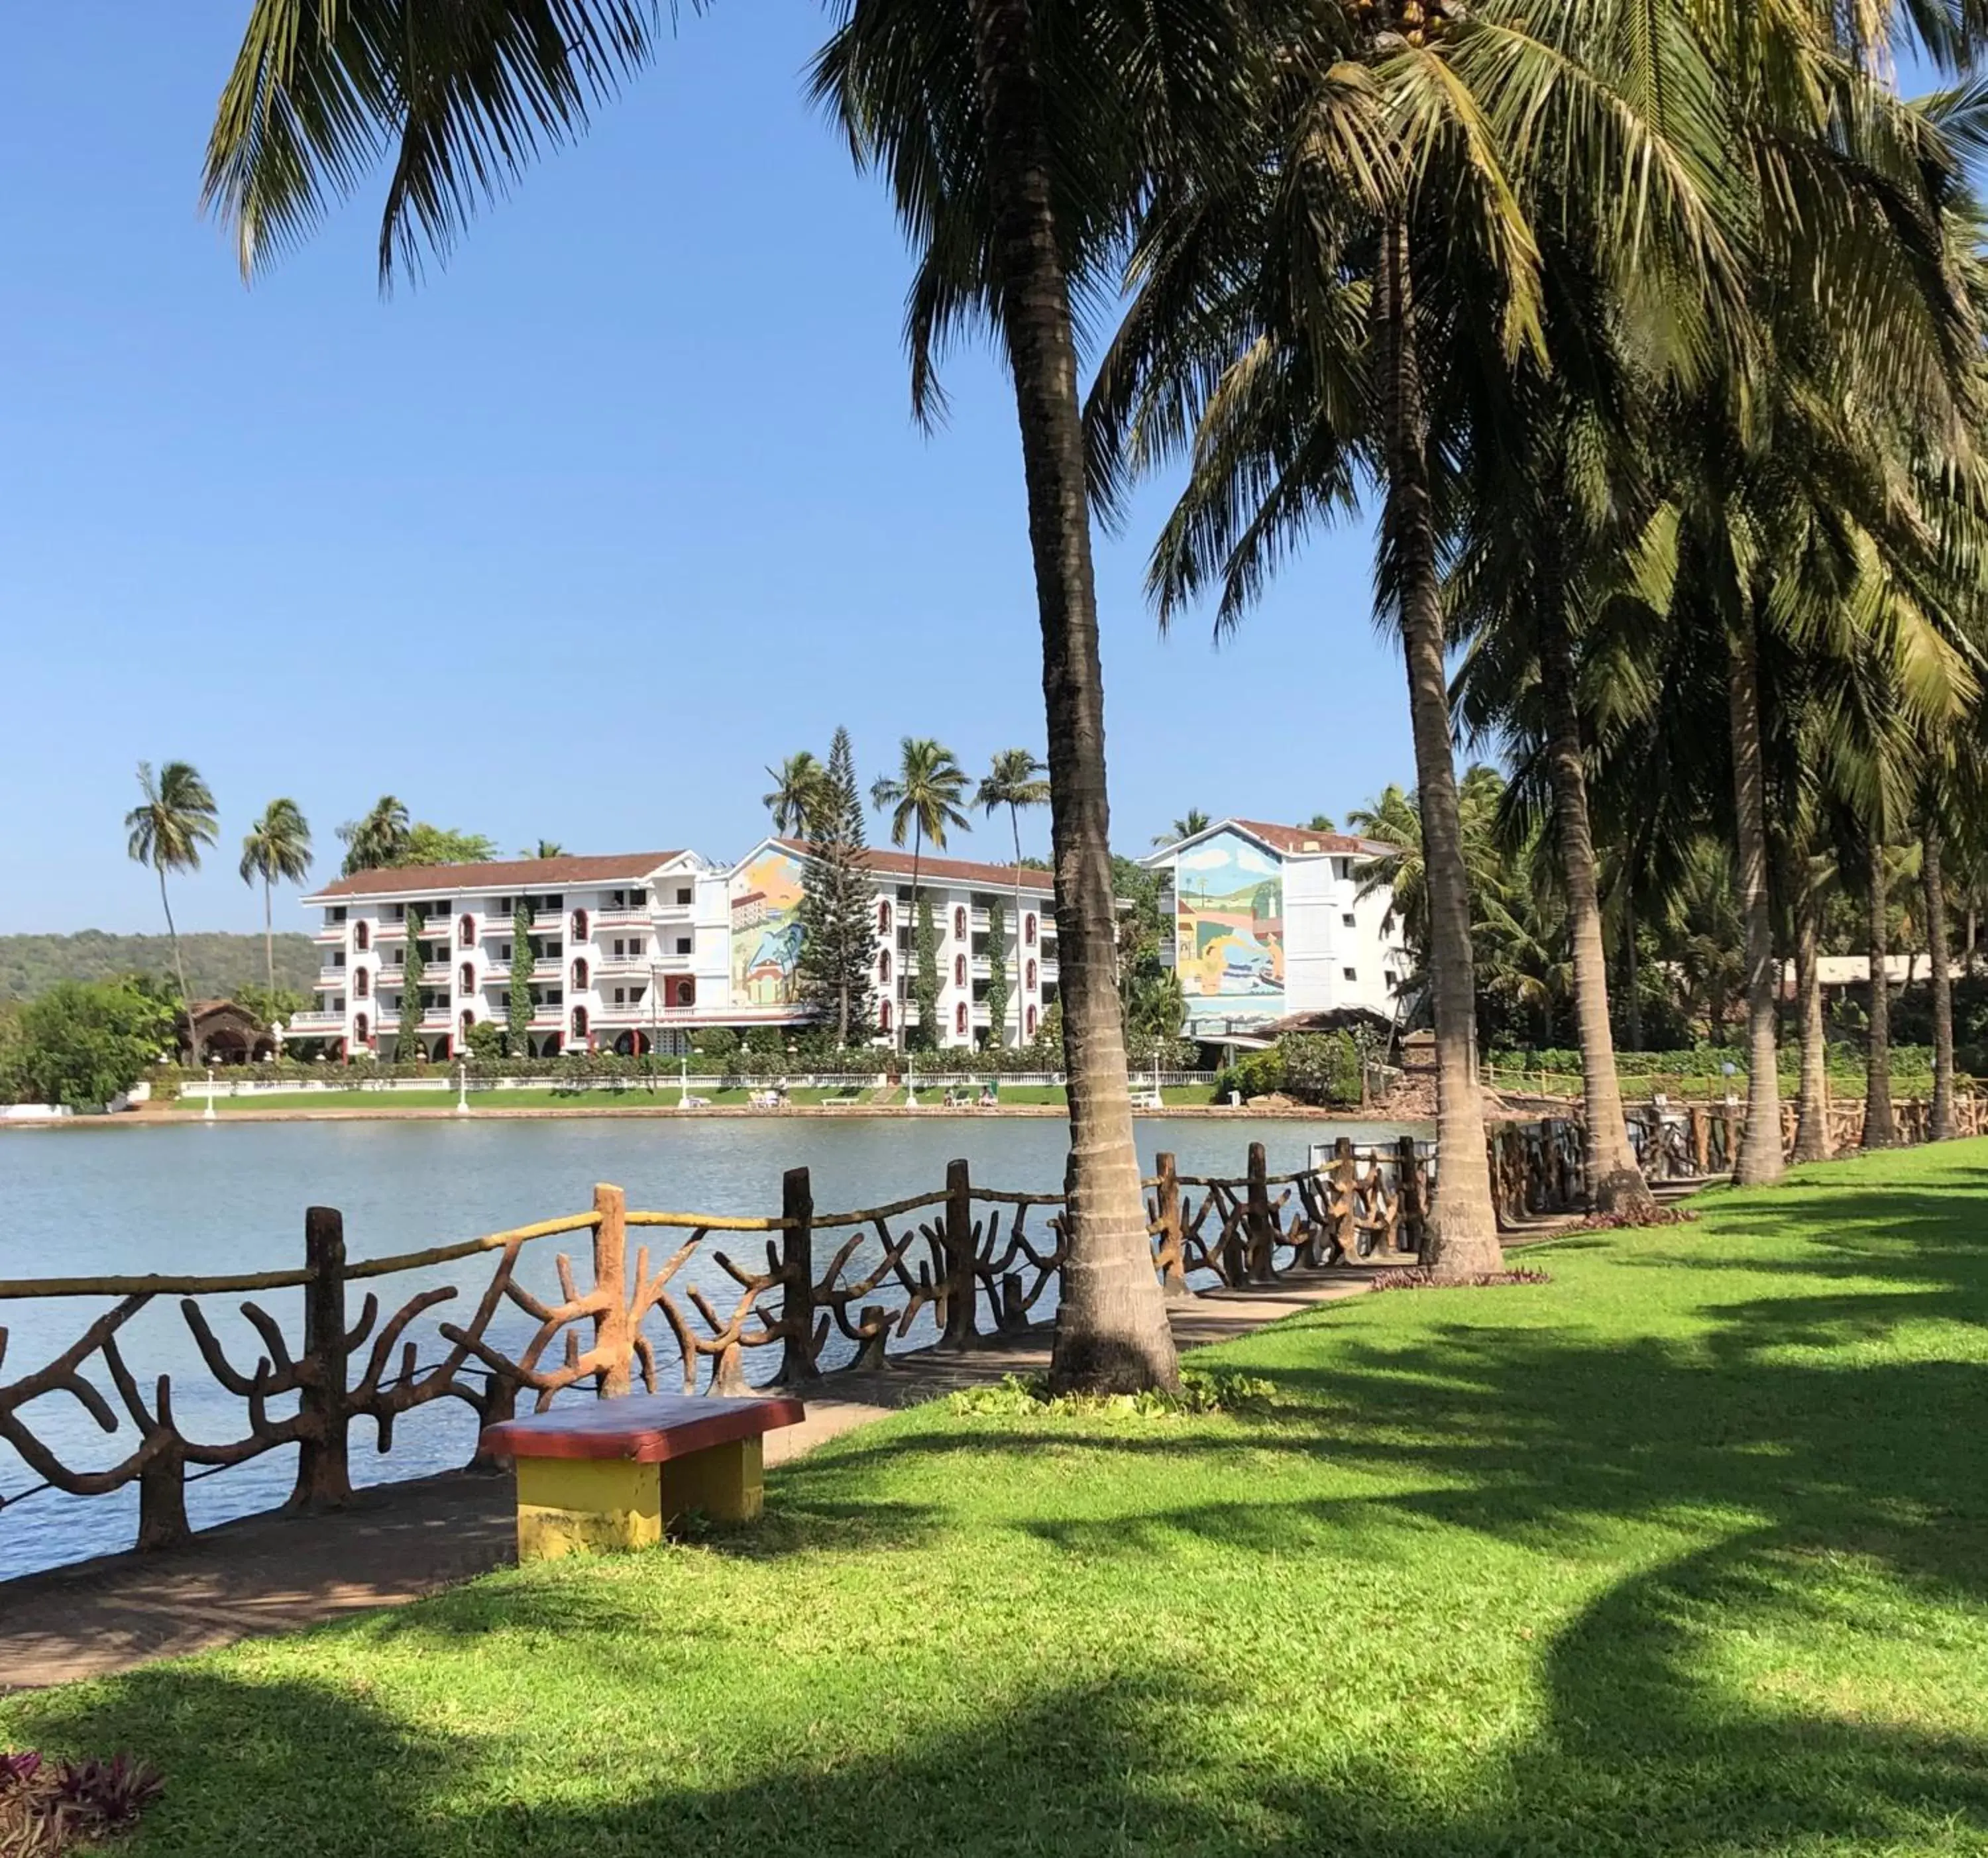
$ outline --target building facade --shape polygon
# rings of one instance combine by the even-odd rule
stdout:
[[[529,917],[532,1053],[680,1052],[705,1027],[800,1029],[816,1018],[799,988],[800,907],[812,860],[800,842],[769,838],[735,866],[717,867],[689,850],[374,870],[342,877],[303,900],[323,914],[314,937],[323,952],[314,1008],[292,1018],[288,1043],[348,1057],[392,1054],[409,988],[419,990],[422,1051],[431,1060],[455,1056],[480,1022],[509,1028],[519,910]],[[936,1042],[949,1048],[1031,1041],[1057,995],[1057,944],[1047,872],[927,856],[919,862],[919,883],[933,910],[939,980]],[[865,855],[874,877],[874,985],[881,1041],[898,1045],[915,1017],[915,948],[911,856],[881,850]],[[986,995],[998,953],[1011,978],[1005,1025],[992,1027]],[[1000,951],[990,947],[989,908],[998,898],[1007,917]]]
[[[1393,917],[1391,888],[1364,889],[1373,860],[1395,848],[1351,836],[1227,818],[1141,860],[1162,877],[1162,907],[1173,920],[1172,958],[1186,1002],[1186,1035],[1215,1042],[1293,1015],[1357,1008],[1394,1019],[1411,964]]]

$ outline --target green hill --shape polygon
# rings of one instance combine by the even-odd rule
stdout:
[[[62,981],[102,979],[132,971],[173,975],[172,947],[164,934],[115,934],[89,930],[70,934],[22,934],[0,936],[0,1000],[31,998]],[[204,932],[181,936],[189,985],[197,998],[227,997],[244,983],[262,984],[265,975],[263,938],[259,934]],[[309,994],[320,967],[320,953],[307,936],[284,932],[275,937],[274,949],[277,986]]]

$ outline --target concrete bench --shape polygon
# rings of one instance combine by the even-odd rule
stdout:
[[[720,1522],[756,1519],[763,1505],[763,1434],[804,1420],[804,1407],[795,1399],[705,1398],[680,1396],[637,1396],[566,1407],[491,1425],[482,1434],[485,1451],[515,1461],[519,1559],[522,1562],[555,1558],[577,1550],[637,1549],[658,1543],[669,1523],[693,1510]]]

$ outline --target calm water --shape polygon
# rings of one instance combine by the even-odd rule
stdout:
[[[808,1165],[820,1211],[876,1204],[942,1186],[945,1162],[964,1154],[979,1183],[1047,1192],[1060,1186],[1066,1133],[1060,1120],[716,1120],[190,1124],[7,1133],[0,1137],[0,1278],[157,1272],[201,1274],[292,1269],[301,1265],[303,1208],[314,1203],[341,1208],[353,1259],[412,1250],[589,1207],[595,1181],[622,1185],[633,1208],[776,1215],[784,1168]],[[136,1523],[136,1489],[84,1500],[48,1491],[0,1510],[0,1578],[128,1546]],[[147,1398],[161,1372],[173,1376],[174,1414],[188,1437],[218,1444],[245,1434],[245,1404],[218,1387],[201,1360],[176,1304],[160,1299],[121,1332],[127,1359]],[[1142,1157],[1172,1147],[1184,1173],[1241,1174],[1249,1141],[1263,1140],[1273,1174],[1303,1166],[1310,1144],[1341,1132],[1325,1123],[1147,1118],[1138,1127]],[[458,1402],[441,1401],[400,1417],[390,1455],[378,1455],[363,1422],[353,1431],[355,1481],[388,1481],[460,1464],[473,1447],[474,1417]],[[0,1381],[31,1373],[71,1343],[104,1306],[98,1299],[0,1302],[8,1341]],[[36,1434],[76,1470],[117,1464],[134,1440],[99,1360],[88,1372],[120,1412],[120,1431],[106,1436],[68,1394],[49,1394],[24,1410]],[[294,1452],[285,1448],[191,1485],[188,1510],[196,1529],[281,1502],[293,1478]],[[462,1294],[431,1320],[457,1319],[487,1279],[488,1265],[471,1261],[378,1284],[388,1310],[427,1284],[455,1284]],[[207,1299],[206,1315],[238,1368],[251,1371],[262,1346],[233,1299]],[[540,1296],[556,1296],[554,1254],[572,1249],[585,1283],[586,1234],[529,1247],[524,1279]],[[711,1258],[709,1242],[676,1285],[702,1284],[722,1311],[737,1293]],[[257,1297],[293,1342],[301,1333],[298,1292]],[[0,1444],[0,1501],[40,1481]],[[742,1235],[725,1245],[742,1265],[760,1263],[764,1240]],[[495,1339],[514,1345],[532,1325],[516,1312]],[[431,1326],[410,1332],[431,1360],[439,1346]],[[1367,1123],[1347,1130],[1359,1140],[1387,1140],[1387,1127]],[[839,1238],[817,1234],[817,1259],[824,1265]]]

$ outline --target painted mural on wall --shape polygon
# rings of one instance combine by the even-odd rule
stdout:
[[[803,932],[799,915],[803,893],[803,869],[799,861],[784,852],[768,851],[756,857],[732,876],[730,884],[732,1004],[735,1007],[789,1005],[797,999],[796,973]]]
[[[1177,964],[1190,1019],[1273,1015],[1281,1012],[1286,977],[1282,872],[1277,861],[1250,840],[1225,832],[1183,850],[1175,862]]]

